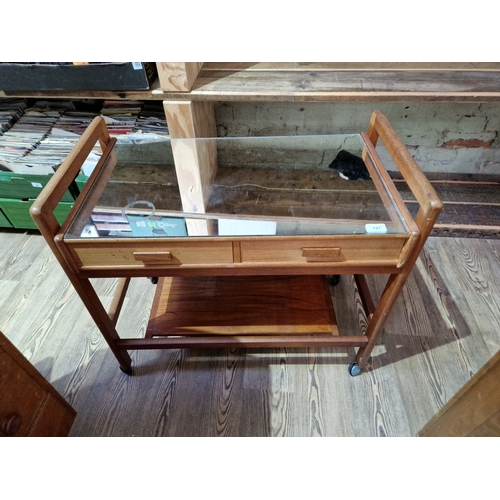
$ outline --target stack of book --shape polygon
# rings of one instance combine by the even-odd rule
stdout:
[[[45,173],[53,173],[51,161],[40,160],[36,158],[30,159],[30,153],[37,148],[44,138],[46,138],[54,125],[60,117],[60,112],[52,110],[45,110],[42,108],[34,107],[25,110],[24,114],[13,124],[11,128],[0,137],[0,162],[2,166],[2,170],[18,173],[32,173],[36,174]]]
[[[0,99],[0,136],[10,129],[21,117],[24,113],[27,106],[27,102],[26,99],[10,98],[6,99]]]
[[[136,126],[136,132],[157,134],[163,136],[168,136],[169,134],[168,126],[166,121],[164,108],[162,102],[150,101],[146,101],[139,115]]]
[[[33,107],[26,109],[24,113],[0,139],[0,163],[2,170],[22,174],[52,174],[64,160],[73,148],[83,132],[98,113],[81,112],[76,109],[72,101],[37,101]],[[86,162],[83,170],[85,174],[89,175],[101,155],[100,149],[97,145]]]
[[[71,100],[53,101],[37,101],[33,107],[28,108],[26,99],[0,99],[0,170],[22,174],[49,174],[55,171],[73,148],[79,138],[95,117],[100,115],[104,117],[110,135],[117,138],[119,143],[125,144],[130,143],[137,144],[164,140],[169,134],[162,103],[151,101],[145,103],[141,101],[104,101],[100,110],[97,108],[93,111],[80,111]],[[101,154],[98,145],[84,166],[83,173],[89,175]]]
[[[100,114],[96,112],[80,111],[70,109],[65,112],[63,116],[60,117],[59,121],[55,124],[55,128],[78,136],[82,135],[95,117]]]
[[[106,125],[111,136],[118,136],[131,133],[136,129],[136,125],[143,103],[142,101],[114,101],[106,100],[103,104],[101,111],[101,116],[103,116],[106,122]]]

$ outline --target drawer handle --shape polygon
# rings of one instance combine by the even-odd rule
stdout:
[[[133,252],[134,259],[142,262],[146,265],[151,265],[168,264],[172,263],[172,256],[171,252]]]
[[[4,419],[2,426],[1,431],[0,430],[2,436],[15,436],[21,428],[23,419],[18,413],[12,413],[7,415]]]
[[[306,258],[308,262],[309,261],[338,261],[343,260],[340,247],[332,247],[328,248],[302,248],[302,256]]]

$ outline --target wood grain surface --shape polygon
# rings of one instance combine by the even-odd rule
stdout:
[[[233,277],[177,277],[161,279],[155,299],[157,306],[153,308],[153,312],[148,329],[148,336],[223,335],[263,335],[267,334],[286,335],[338,335],[334,311],[332,306],[326,278],[322,276],[251,276]]]
[[[180,65],[185,63],[159,63],[161,77],[152,83],[150,90],[134,91],[70,91],[0,92],[0,96],[62,98],[130,99],[232,101],[320,101],[325,102],[362,101],[366,102],[401,101],[498,102],[500,98],[499,86],[500,76],[500,65],[494,62],[486,63],[423,63],[397,63],[344,63],[312,62],[300,63],[216,62],[203,64],[200,71],[197,63],[186,63],[192,65],[183,77]],[[169,75],[163,70],[167,64],[177,65]],[[162,91],[160,81],[165,85],[168,90]]]
[[[354,348],[188,349],[133,351],[132,356],[135,372],[131,377],[121,372],[113,355],[41,236],[37,232],[0,231],[0,328],[40,372],[68,401],[78,413],[71,432],[72,436],[413,436],[500,350],[500,240],[445,238],[430,238],[391,313],[365,373],[357,377],[348,375],[347,366],[354,358]],[[132,278],[117,327],[124,338],[144,337],[155,288],[147,278]],[[366,331],[366,316],[352,276],[344,275],[339,284],[330,289],[340,331]],[[107,307],[111,303],[117,279],[94,279],[93,283]],[[376,301],[385,284],[385,276],[367,276],[367,282]]]

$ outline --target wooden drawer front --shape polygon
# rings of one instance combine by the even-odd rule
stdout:
[[[23,370],[16,361],[11,358],[9,354],[2,352],[0,356],[0,436],[26,436],[28,433],[37,414],[47,395],[46,391],[37,384],[35,380]]]
[[[190,265],[219,264],[233,264],[233,249],[231,241],[222,241],[202,242],[198,241],[166,242],[151,244],[141,244],[137,243],[131,244],[124,243],[81,245],[76,245],[72,248],[84,268],[121,267],[156,267]]]
[[[37,417],[30,430],[29,435],[39,437],[66,436],[69,434],[73,423],[75,419],[75,414],[51,394],[47,394],[47,397]]]
[[[314,263],[323,262],[339,263],[360,262],[369,263],[377,261],[396,261],[399,255],[405,240],[401,238],[383,238],[371,237],[363,239],[354,238],[328,239],[324,240],[292,239],[277,239],[240,241],[241,261],[245,263],[254,262]]]

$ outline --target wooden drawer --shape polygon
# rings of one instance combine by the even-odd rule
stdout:
[[[233,247],[232,242],[227,240],[219,241],[184,240],[180,241],[170,240],[150,242],[138,241],[95,241],[91,243],[73,242],[68,246],[82,269],[95,269],[118,268],[122,269],[133,268],[172,267],[184,265],[202,265],[233,264]]]
[[[320,262],[329,263],[368,263],[385,262],[394,264],[397,260],[407,237],[403,235],[395,235],[379,237],[372,235],[349,236],[320,238],[300,238],[302,237],[242,240],[240,243],[241,263],[259,262],[268,263],[316,263]]]
[[[68,435],[76,415],[74,410],[55,390],[15,347],[0,331],[0,436],[19,437],[23,436],[52,437]]]
[[[64,436],[68,435],[76,415],[66,409],[66,405],[53,395],[48,393],[43,405],[40,410],[30,430],[30,436]]]
[[[27,435],[40,407],[44,401],[47,392],[35,382],[31,376],[22,370],[16,362],[6,353],[0,353],[0,388],[1,398],[0,421],[0,435],[11,436],[23,436]]]
[[[131,241],[103,240],[95,241],[67,240],[68,245],[72,258],[81,270],[93,270],[171,268],[186,266],[202,267],[207,266],[211,267],[244,264],[257,264],[282,266],[284,264],[315,264],[322,263],[343,264],[397,265],[404,243],[409,239],[406,235],[356,235],[352,236],[314,237],[266,237],[227,239],[191,239],[155,241],[135,240]]]

